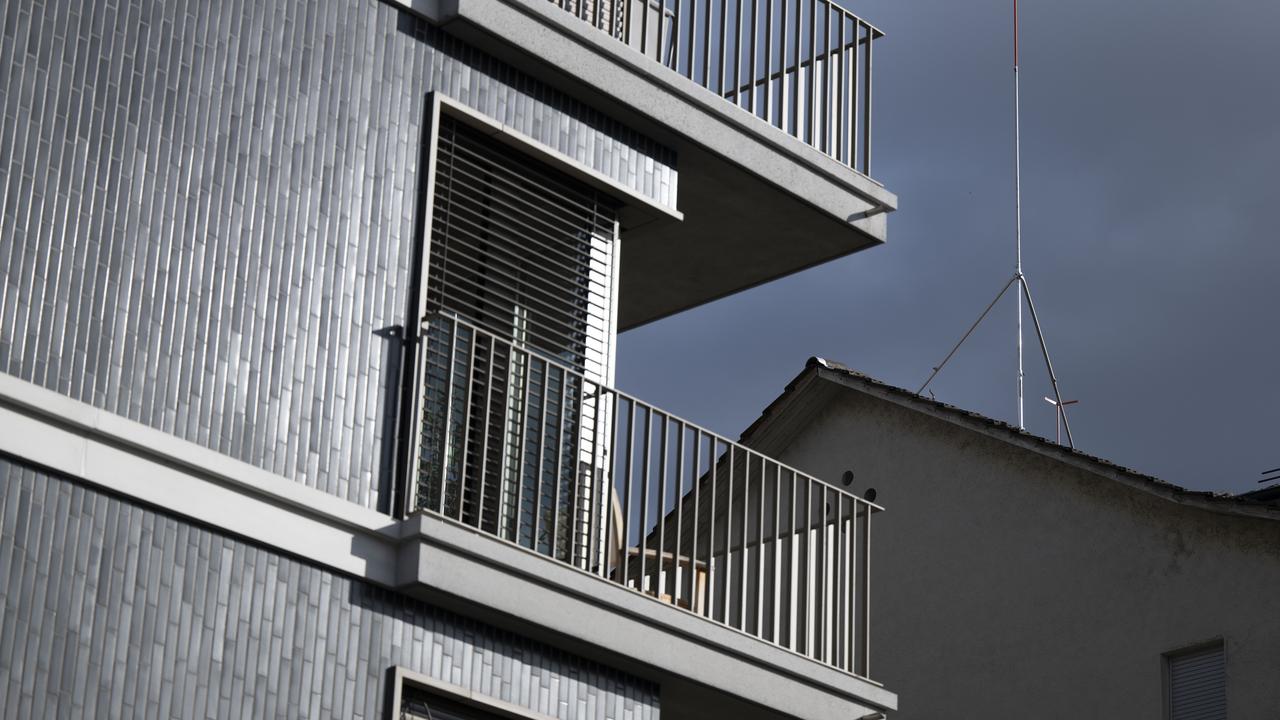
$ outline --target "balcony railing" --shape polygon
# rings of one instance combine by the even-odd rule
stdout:
[[[407,509],[435,513],[854,675],[869,677],[870,561],[871,517],[880,507],[602,384],[535,349],[520,346],[454,317],[435,315],[430,320],[422,371],[421,431]]]
[[[830,0],[551,0],[560,7],[767,122],[869,177],[871,170],[872,69],[874,43],[884,33]]]

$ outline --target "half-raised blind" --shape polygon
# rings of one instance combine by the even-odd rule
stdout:
[[[611,339],[609,330],[616,209],[611,199],[566,174],[533,159],[467,125],[445,116],[440,127],[429,265],[428,298],[430,311],[459,315],[482,328],[601,379],[607,378]]]

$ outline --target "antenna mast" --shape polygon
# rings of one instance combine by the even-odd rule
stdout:
[[[1021,284],[1023,279],[1022,264],[1021,219],[1021,170],[1019,38],[1018,0],[1013,0],[1013,63],[1015,132],[1014,143],[1015,165],[1015,233],[1016,255],[1014,278]],[[1018,428],[1025,431],[1024,404],[1024,376],[1022,310],[1022,295],[1017,293],[1017,351],[1018,369],[1017,384]]]
[[[1063,401],[1028,284],[1022,268],[1021,150],[1019,50],[1019,27],[1018,0],[1013,0],[1013,57],[1014,125],[1015,235],[1015,265],[1013,277],[1008,280],[996,296],[933,372],[916,393],[922,393],[1009,289],[1017,283],[1019,289],[1015,293],[1017,305],[1017,410],[1019,429],[1025,430],[1024,393],[1023,322],[1022,315],[1024,297],[1036,332],[1054,394],[1054,399],[1049,401],[1054,405],[1058,420],[1066,433],[1068,445],[1074,449],[1074,443],[1065,407],[1078,401]]]

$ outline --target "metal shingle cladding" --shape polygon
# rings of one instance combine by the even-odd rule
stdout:
[[[397,665],[565,720],[658,720],[657,687],[523,638],[438,610],[422,603],[216,533],[0,456],[0,707],[5,717],[271,718],[296,717],[384,718],[387,668]]]
[[[15,0],[0,4],[0,370],[364,505],[387,509],[389,387],[394,386],[395,342],[383,329],[405,323],[425,94],[436,89],[673,206],[674,155],[649,139],[389,5],[372,0],[223,0],[218,2]]]

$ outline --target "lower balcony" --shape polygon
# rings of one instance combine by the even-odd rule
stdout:
[[[636,664],[679,680],[714,687],[742,684],[736,696],[749,703],[800,717],[849,716],[850,703],[872,716],[897,704],[894,696],[870,680],[870,522],[880,507],[618,391],[533,348],[508,341],[456,317],[435,314],[430,321],[421,371],[420,431],[405,499],[407,513],[416,527],[401,558],[402,586],[488,605],[514,625],[534,624],[604,650],[616,665]],[[773,698],[780,686],[750,680],[762,670],[811,688],[810,706],[795,692]],[[500,570],[498,579],[482,580],[486,567]],[[628,627],[636,631],[635,644],[627,646]],[[743,662],[744,672],[726,672]]]

